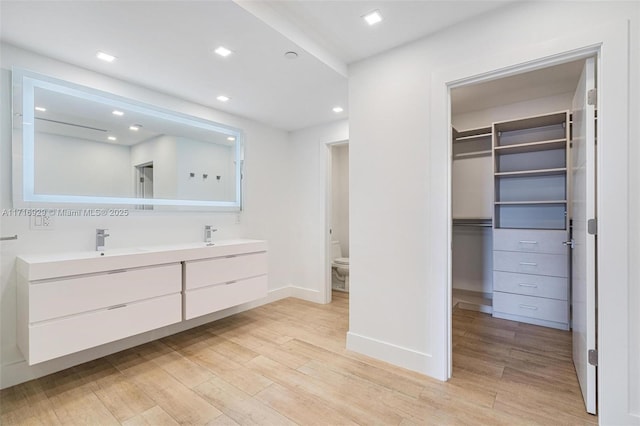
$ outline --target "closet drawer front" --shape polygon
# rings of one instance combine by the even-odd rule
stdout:
[[[104,274],[75,277],[53,281],[29,283],[29,319],[30,323],[66,316],[159,296],[180,292],[182,287],[181,267],[179,263],[128,270],[119,270]]]
[[[256,276],[267,274],[267,252],[261,252],[244,255],[239,255],[186,262],[185,265],[185,289],[194,289]]]
[[[190,290],[185,293],[185,319],[189,319],[218,311],[247,302],[266,297],[267,293],[267,275],[255,277],[226,284],[217,285]]]
[[[493,306],[494,312],[500,312],[508,314],[562,323],[568,323],[568,302],[559,300],[498,292],[494,292],[493,297]]]
[[[30,365],[45,361],[148,331],[176,323],[181,321],[181,293],[169,295],[145,301],[130,304],[114,309],[107,309],[60,319],[29,326],[29,357],[28,361]]]
[[[563,277],[558,277],[542,275],[512,273],[508,272],[494,271],[493,276],[493,290],[501,292],[534,296],[562,300],[568,300],[568,279]]]
[[[548,230],[529,230],[507,229],[494,229],[493,236],[493,244],[494,250],[528,252],[566,255],[568,253],[567,248],[563,243],[568,239],[567,232],[563,230],[562,231]]]
[[[493,269],[497,271],[512,272],[530,274],[536,274],[563,277],[568,277],[568,257],[563,255],[536,253],[528,253],[501,251],[493,251]]]

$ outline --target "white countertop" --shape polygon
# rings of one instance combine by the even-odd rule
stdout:
[[[74,275],[86,274],[171,263],[265,251],[267,247],[267,242],[263,240],[241,239],[214,241],[213,245],[208,245],[204,242],[171,244],[167,245],[147,246],[106,250],[104,252],[90,251],[24,255],[17,256],[17,267],[18,273],[30,281],[56,278]]]

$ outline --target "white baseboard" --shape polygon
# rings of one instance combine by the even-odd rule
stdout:
[[[199,326],[241,312],[288,297],[292,297],[292,286],[286,286],[276,289],[270,290],[265,298],[237,306],[218,312],[178,323],[117,341],[89,349],[49,361],[29,366],[24,359],[17,359],[2,365],[0,369],[0,389],[6,388],[59,371],[133,347]]]
[[[324,292],[309,289],[295,286],[290,286],[291,294],[290,296],[315,303],[322,304],[326,304]]]
[[[364,336],[351,332],[347,332],[347,349],[356,352],[387,362],[391,364],[433,377],[438,377],[437,371],[434,367],[433,359],[431,355],[393,344]]]

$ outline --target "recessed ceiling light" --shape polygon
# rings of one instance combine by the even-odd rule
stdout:
[[[234,141],[237,139],[235,138],[236,137],[231,136],[227,137],[227,140],[230,141]]]
[[[232,51],[228,49],[223,46],[220,46],[214,50],[215,53],[223,57],[226,57],[232,53]]]
[[[368,13],[362,16],[362,17],[370,26],[380,22],[382,21],[382,16],[379,11],[380,10],[375,10],[373,11]]]
[[[222,102],[228,102],[226,101],[230,100],[230,98],[224,95],[221,95],[216,98],[216,99]]]
[[[342,107],[338,106],[337,106],[333,108],[333,112],[336,113],[340,113],[344,111]]]
[[[97,58],[106,62],[113,62],[116,58],[116,57],[107,53],[100,51],[99,50],[96,54],[96,56]]]
[[[47,111],[47,109],[43,107],[37,106],[35,108],[36,111],[45,112]]]
[[[293,60],[298,58],[298,53],[294,51],[286,51],[284,55],[286,59]]]
[[[123,116],[124,114],[124,112],[118,110],[114,110],[113,112],[112,110],[112,114],[118,116]]]
[[[110,136],[109,135],[108,140],[112,141],[116,141],[118,139],[114,136]]]
[[[135,124],[133,125],[132,125],[128,128],[132,131],[138,131],[142,126],[143,125]]]

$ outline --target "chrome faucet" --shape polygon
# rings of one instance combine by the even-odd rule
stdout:
[[[96,229],[96,251],[103,252],[105,249],[105,238],[111,235],[107,233],[108,229]]]
[[[205,225],[204,232],[204,242],[208,245],[213,245],[212,240],[212,233],[218,231],[210,225]]]

